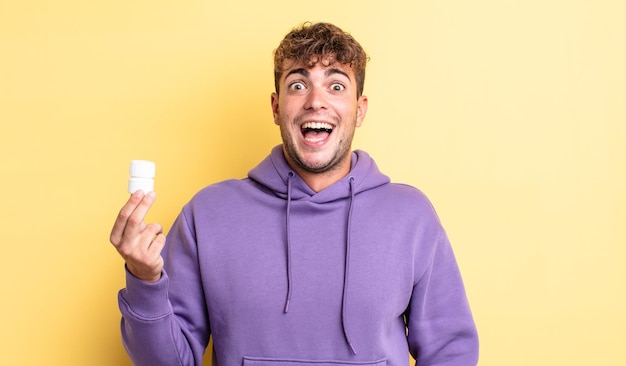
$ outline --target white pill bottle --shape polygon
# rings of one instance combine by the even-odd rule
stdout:
[[[150,192],[154,190],[155,164],[154,162],[145,160],[132,160],[130,167],[130,176],[128,184],[128,192],[131,194],[138,190],[142,190],[145,193]]]

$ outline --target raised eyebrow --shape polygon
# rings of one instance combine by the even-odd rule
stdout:
[[[297,68],[291,70],[285,75],[285,79],[289,76],[293,74],[299,74],[305,77],[307,77],[310,75],[309,71],[304,68]]]
[[[332,76],[334,74],[340,74],[344,76],[349,80],[351,80],[349,74],[342,70],[337,68],[331,68],[325,71],[325,76],[328,77]],[[307,69],[303,68],[297,68],[289,71],[285,76],[285,78],[293,74],[299,74],[305,77],[309,77],[310,73]]]
[[[326,69],[325,76],[328,77],[329,77],[334,74],[340,74],[344,76],[349,80],[351,80],[349,74],[342,70],[337,68],[331,68],[327,70]]]

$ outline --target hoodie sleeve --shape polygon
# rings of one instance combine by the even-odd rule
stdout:
[[[134,365],[140,366],[177,365],[200,365],[210,335],[210,331],[198,265],[195,239],[183,212],[177,219],[168,235],[166,246],[162,253],[165,263],[162,279],[154,283],[147,283],[135,278],[128,270],[126,276],[126,288],[120,291],[118,298],[122,319],[121,329],[124,346]]]
[[[412,297],[406,316],[408,332],[408,340],[411,354],[416,360],[416,366],[469,366],[476,365],[478,361],[478,334],[471,313],[459,269],[450,244],[446,235],[443,231],[437,240],[430,262],[423,273],[414,286]]]

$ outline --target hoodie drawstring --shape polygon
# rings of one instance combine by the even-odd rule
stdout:
[[[285,304],[284,313],[287,313],[289,309],[289,304],[291,299],[292,289],[292,282],[291,259],[291,250],[290,219],[291,197],[292,180],[294,173],[290,171],[288,175],[287,188],[287,198],[286,221],[286,249],[287,279],[287,284],[288,288],[286,301]]]
[[[355,193],[354,186],[354,178],[350,177],[349,181],[350,185],[350,201],[347,224],[346,243],[345,254],[344,277],[342,300],[342,324],[345,338],[348,345],[353,354],[356,355],[357,353],[351,342],[347,326],[347,296],[349,279],[350,249],[351,240],[350,232],[351,234],[352,215],[354,204]]]
[[[352,353],[356,355],[357,353],[351,342],[347,325],[347,297],[349,278],[350,250],[351,239],[350,235],[352,222],[352,216],[355,198],[354,178],[350,177],[349,181],[350,187],[350,200],[347,223],[344,272],[344,279],[342,297],[342,326],[345,339]],[[287,198],[286,221],[286,255],[287,277],[287,285],[288,287],[284,310],[284,313],[288,313],[292,292],[291,248],[290,218],[291,200],[292,180],[294,173],[290,172],[288,176],[287,185]]]

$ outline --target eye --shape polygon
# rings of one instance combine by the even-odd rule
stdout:
[[[333,91],[341,91],[345,90],[345,86],[343,84],[339,83],[333,83],[332,85],[331,83],[330,89]]]
[[[289,84],[288,88],[292,91],[300,91],[305,89],[305,87],[304,83],[297,81],[299,82],[293,82]]]

